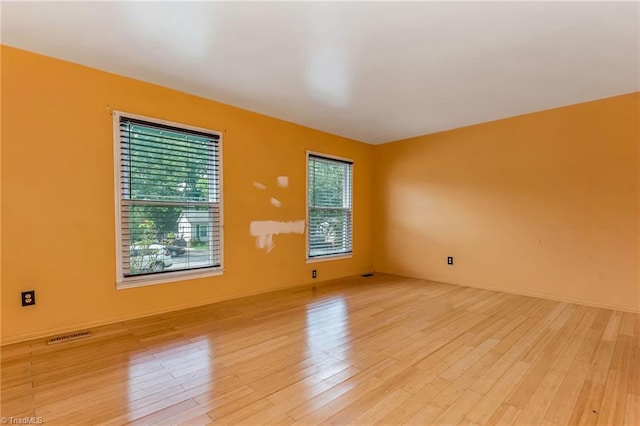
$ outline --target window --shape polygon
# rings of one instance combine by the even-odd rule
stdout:
[[[308,153],[308,251],[307,255],[308,259],[319,258],[327,256],[348,255],[352,253],[352,161],[328,157],[316,154]]]
[[[219,274],[222,266],[221,168],[221,137],[219,133],[122,113],[114,113],[115,126],[116,194],[118,286],[123,287],[172,281],[194,275]]]

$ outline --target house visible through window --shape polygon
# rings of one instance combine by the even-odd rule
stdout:
[[[116,155],[118,170],[116,179],[118,242],[118,283],[123,284],[171,279],[171,274],[183,277],[186,271],[202,273],[219,271],[221,267],[222,228],[221,219],[220,149],[221,137],[218,133],[116,112]]]
[[[352,171],[353,163],[347,160],[337,159],[309,153],[308,158],[308,250],[307,257],[311,259],[325,256],[346,255],[352,253]]]

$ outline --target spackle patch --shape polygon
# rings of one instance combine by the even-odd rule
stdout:
[[[260,190],[265,190],[267,186],[259,182],[254,181],[253,184],[254,187]]]
[[[289,185],[289,181],[288,176],[278,176],[277,179],[277,186],[283,188],[287,188]]]
[[[275,248],[275,244],[273,241],[273,236],[281,234],[303,234],[305,229],[305,221],[303,220],[282,222],[266,220],[267,221],[252,221],[250,224],[250,235],[256,237],[256,246],[261,249],[266,248],[268,254],[270,252]]]
[[[281,202],[275,198],[272,197],[270,200],[271,205],[273,205],[275,207],[281,207]]]

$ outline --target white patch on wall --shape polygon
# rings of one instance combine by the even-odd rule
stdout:
[[[287,188],[289,185],[289,181],[288,176],[278,176],[277,179],[277,186],[283,188]]]
[[[253,181],[253,186],[258,189],[261,190],[265,190],[267,186],[259,182]]]
[[[281,207],[281,202],[275,198],[272,197],[270,200],[271,205],[273,205],[275,207]]]
[[[261,249],[266,248],[268,254],[270,252],[275,248],[275,244],[273,241],[273,236],[281,234],[303,234],[305,230],[305,220],[289,221],[285,222],[266,220],[264,221],[252,221],[250,225],[250,234],[256,238],[256,246]]]

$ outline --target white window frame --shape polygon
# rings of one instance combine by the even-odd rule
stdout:
[[[354,245],[354,223],[353,218],[355,205],[353,196],[355,177],[355,161],[352,159],[315,151],[306,150],[306,165],[305,169],[306,183],[306,210],[305,255],[306,263],[310,264],[315,263],[345,259],[349,259],[353,257]],[[310,257],[310,249],[309,245],[310,233],[310,217],[309,213],[310,209],[309,200],[309,160],[310,156],[316,156],[351,163],[352,170],[351,194],[351,253],[330,254],[326,255]]]
[[[224,271],[224,224],[223,191],[223,137],[222,132],[146,116],[119,111],[113,111],[114,159],[115,229],[116,269],[116,289],[123,289],[181,281],[222,275]],[[220,266],[215,268],[171,271],[158,274],[125,277],[123,267],[121,202],[122,198],[121,161],[121,148],[120,121],[122,117],[142,120],[154,124],[164,125],[182,129],[218,135],[218,150],[219,160],[218,164],[219,178],[219,199],[218,203],[220,219]]]

